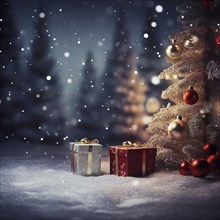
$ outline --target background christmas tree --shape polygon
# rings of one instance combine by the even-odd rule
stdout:
[[[96,97],[96,79],[97,77],[95,73],[95,69],[93,64],[94,60],[91,50],[87,55],[84,68],[83,68],[81,85],[80,85],[79,89],[79,93],[76,104],[75,105],[76,110],[75,111],[75,118],[77,118],[77,125],[75,129],[71,131],[70,137],[73,136],[74,138],[78,138],[80,140],[83,136],[85,133],[87,138],[91,139],[97,137],[97,133],[99,129],[101,123],[99,119],[99,115],[95,106]]]
[[[36,21],[35,27],[34,38],[32,44],[31,51],[31,55],[29,63],[28,62],[29,66],[26,78],[26,82],[28,90],[28,95],[32,106],[28,109],[27,113],[29,120],[26,126],[28,131],[27,138],[34,142],[38,142],[42,141],[45,143],[58,143],[62,140],[63,134],[64,121],[62,111],[61,111],[59,99],[60,99],[60,92],[61,90],[59,80],[55,67],[55,62],[50,52],[50,36],[48,28],[48,24],[46,12],[43,8],[39,8],[39,15]]]
[[[121,8],[117,17],[117,24],[115,34],[113,41],[113,50],[110,52],[105,72],[101,80],[101,95],[103,102],[102,116],[104,127],[106,131],[104,135],[108,143],[119,143],[127,139],[133,141],[147,139],[146,130],[145,132],[143,122],[144,114],[144,102],[145,98],[144,95],[146,88],[143,82],[138,77],[134,62],[135,58],[128,37],[128,30],[126,24],[126,9]]]
[[[0,113],[1,117],[0,124],[0,136],[1,140],[12,138],[16,136],[16,132],[20,129],[19,126],[21,124],[23,111],[26,105],[25,100],[25,94],[21,91],[24,85],[22,80],[23,74],[21,70],[20,62],[21,52],[23,49],[21,46],[21,42],[18,31],[16,29],[10,5],[8,1],[1,1],[0,6],[1,21],[0,24],[0,64],[1,68],[0,87]]]
[[[162,98],[168,99],[173,103],[164,108],[160,109],[158,113],[154,115],[153,120],[149,127],[149,129],[152,135],[150,141],[153,145],[158,147],[158,157],[160,166],[176,167],[179,162],[187,158],[191,159],[202,155],[202,146],[208,142],[214,142],[220,145],[220,51],[220,0],[191,0],[185,2],[177,8],[180,14],[179,19],[183,26],[181,30],[171,35],[170,38],[176,41],[167,48],[167,61],[173,65],[164,70],[160,75],[161,79],[171,80],[172,84],[162,93]],[[171,130],[169,136],[167,129],[169,124],[175,119],[177,115],[181,115],[186,124],[181,124],[180,119],[173,123],[180,129],[178,130]],[[186,91],[189,86],[193,86],[194,90],[188,90],[187,92],[192,96],[183,98],[183,94],[186,95]],[[196,102],[195,90],[198,95],[198,101]]]

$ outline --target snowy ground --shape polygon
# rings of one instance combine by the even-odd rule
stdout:
[[[1,149],[0,188],[1,192],[0,201],[0,219],[25,219],[29,220],[36,219],[61,219],[65,220],[74,219],[160,219],[213,219],[220,219],[220,176],[212,176],[202,179],[186,176],[182,176],[176,171],[163,171],[157,172],[145,178],[119,177],[107,174],[109,161],[105,151],[102,165],[103,175],[98,177],[85,177],[73,175],[70,171],[70,158],[68,158],[69,153],[67,149],[47,147],[20,146],[16,143],[7,146],[2,144]]]

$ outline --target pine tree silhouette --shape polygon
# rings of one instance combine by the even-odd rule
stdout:
[[[55,68],[55,62],[51,55],[50,46],[50,39],[48,35],[48,24],[46,10],[40,7],[39,11],[39,16],[37,19],[35,26],[35,30],[33,43],[31,49],[30,65],[28,74],[27,79],[27,83],[31,89],[29,96],[31,100],[32,104],[31,108],[29,110],[29,119],[32,120],[30,125],[29,134],[29,139],[35,142],[43,141],[45,143],[49,143],[53,144],[62,142],[63,132],[64,120],[60,105],[61,87],[60,88],[59,78]]]
[[[1,140],[10,139],[16,136],[16,131],[20,129],[20,124],[21,120],[22,112],[25,107],[24,95],[22,92],[23,73],[21,72],[20,61],[21,44],[19,35],[16,29],[12,14],[10,5],[8,1],[0,1],[0,12],[1,16],[0,29],[0,66],[1,70],[0,79],[0,114],[1,118],[0,123],[0,136]]]
[[[83,69],[81,85],[80,84],[78,99],[77,97],[76,112],[76,116],[78,123],[75,130],[74,134],[76,134],[75,138],[79,139],[85,136],[90,139],[94,138],[98,138],[97,134],[99,130],[98,113],[96,108],[95,107],[95,103],[96,95],[96,81],[97,77],[95,73],[95,69],[93,64],[94,60],[93,56],[91,51],[89,51],[86,60],[85,65]]]

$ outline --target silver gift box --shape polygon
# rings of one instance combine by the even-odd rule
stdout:
[[[101,161],[102,145],[100,144],[87,144],[80,142],[70,142],[69,144],[69,148],[71,151],[71,171],[79,175],[88,176],[96,176],[101,174]]]

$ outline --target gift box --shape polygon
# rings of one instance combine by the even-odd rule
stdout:
[[[69,147],[71,151],[71,168],[72,172],[78,174],[78,175],[89,176],[93,176],[100,175],[101,171],[101,161],[102,145],[98,143],[93,143],[92,141],[87,143],[83,142],[71,142],[69,143]]]
[[[110,160],[110,174],[115,174],[119,176],[125,176],[142,177],[147,175],[155,171],[157,149],[152,147],[147,146],[142,147],[124,146],[110,146],[109,148]]]

